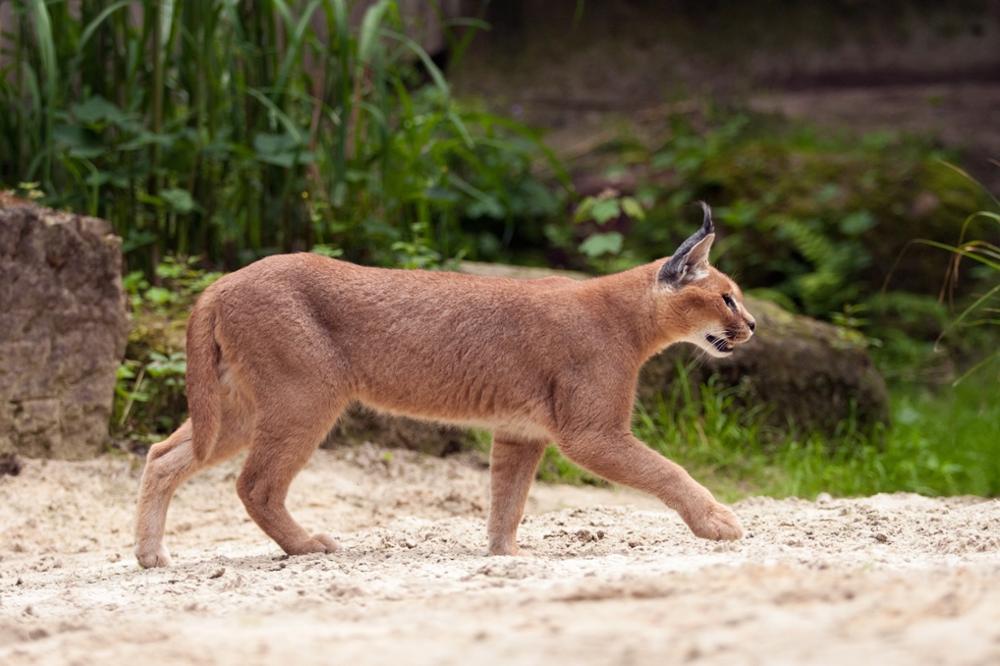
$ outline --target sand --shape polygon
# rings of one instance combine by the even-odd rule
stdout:
[[[248,520],[233,490],[237,463],[206,471],[181,488],[171,510],[167,539],[176,563],[170,569],[139,570],[131,553],[131,518],[140,460],[112,456],[84,463],[27,461],[19,477],[0,476],[0,664],[361,664],[661,664],[670,663],[723,664],[1000,664],[1000,501],[975,498],[929,499],[911,494],[811,501],[750,498],[734,506],[748,530],[742,542],[721,544],[699,540],[670,512],[648,497],[617,489],[536,485],[520,535],[522,557],[485,557],[486,469],[474,457],[441,459],[367,447],[318,453],[293,487],[289,507],[308,529],[329,531],[340,539],[342,553],[287,558]]]

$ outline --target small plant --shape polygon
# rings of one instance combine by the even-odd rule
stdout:
[[[597,195],[584,197],[576,207],[572,218],[573,226],[569,227],[553,223],[546,226],[545,232],[549,242],[558,247],[583,257],[590,268],[603,272],[612,272],[629,267],[636,262],[635,256],[622,254],[625,243],[625,225],[643,220],[645,216],[645,209],[637,197],[624,195],[613,189],[607,189]]]
[[[155,437],[157,433],[170,432],[180,424],[179,415],[186,411],[184,400],[186,358],[184,352],[173,352],[169,354],[150,352],[145,362],[136,360],[126,360],[118,368],[115,396],[114,425],[117,430],[133,430],[139,425],[129,421],[134,409],[144,415],[154,415],[153,421],[142,423],[142,427]]]
[[[38,200],[45,197],[45,193],[40,188],[40,183],[36,182],[19,182],[15,188],[15,192],[18,196],[22,196],[30,200]]]
[[[428,225],[420,222],[411,225],[411,239],[406,241],[398,241],[392,244],[391,248],[397,255],[396,264],[403,268],[414,269],[425,269],[439,266],[442,259],[441,253],[435,250],[433,240],[430,236]]]
[[[213,282],[222,276],[221,272],[199,269],[200,257],[179,258],[167,255],[155,268],[154,274],[159,283],[153,286],[142,271],[132,271],[123,278],[123,285],[133,309],[152,308],[166,310],[176,305],[186,305]]]
[[[130,332],[125,359],[118,369],[111,430],[116,436],[144,441],[157,438],[179,426],[186,412],[184,335],[187,312],[201,292],[220,277],[221,273],[202,270],[197,257],[183,258],[168,256],[156,267],[155,277],[160,283],[153,286],[141,271],[134,271],[125,276],[123,282],[131,304],[133,324]]]
[[[986,222],[991,228],[1000,227],[1000,200],[990,194],[994,210],[979,210],[969,214],[962,223],[958,243],[953,245],[927,239],[916,239],[915,243],[943,250],[952,254],[953,258],[949,264],[941,297],[953,294],[960,277],[961,259],[967,259],[975,264],[974,268],[986,273],[983,291],[975,295],[970,303],[960,310],[942,331],[937,341],[967,334],[970,328],[986,327],[996,329],[1000,324],[1000,245],[983,238],[967,239],[971,225],[980,220]],[[991,351],[955,380],[955,385],[972,374],[995,364],[1000,357],[1000,350],[994,345]],[[964,171],[948,163],[949,167],[987,192],[986,188]]]
[[[624,235],[616,230],[604,231],[608,224],[624,215],[633,220],[642,220],[646,216],[643,208],[636,198],[629,196],[621,196],[613,190],[607,190],[595,197],[591,196],[583,199],[578,206],[574,215],[574,221],[578,224],[592,221],[600,230],[588,236],[579,246],[579,251],[593,261],[605,255],[618,255],[623,247]]]

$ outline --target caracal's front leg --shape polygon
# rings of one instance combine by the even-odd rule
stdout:
[[[654,451],[630,433],[589,433],[577,433],[559,438],[559,447],[569,459],[610,481],[630,486],[654,495],[678,512],[696,536],[717,540],[734,540],[742,537],[743,532],[739,519],[730,509],[715,500],[710,491],[697,482],[681,467]]]
[[[540,460],[547,444],[541,441],[517,441],[498,433],[494,437],[491,453],[490,471],[491,475],[490,487],[491,499],[488,529],[490,555],[518,555],[516,533],[523,516],[526,500]]]

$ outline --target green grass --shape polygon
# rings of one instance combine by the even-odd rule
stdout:
[[[893,398],[893,425],[877,432],[863,433],[845,423],[836,435],[778,436],[761,417],[735,405],[734,393],[707,385],[697,399],[681,390],[647,409],[637,410],[635,433],[652,447],[678,462],[725,500],[760,494],[780,497],[793,496],[813,498],[822,491],[837,496],[858,496],[884,492],[911,492],[929,495],[959,495],[1000,496],[1000,399],[995,390],[984,390],[982,384],[967,382],[935,393],[927,390],[900,390]],[[580,483],[600,482],[550,449],[538,477],[544,480]]]

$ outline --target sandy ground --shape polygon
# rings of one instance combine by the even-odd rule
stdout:
[[[523,557],[484,557],[487,475],[472,459],[434,459],[366,447],[333,452],[321,450],[293,487],[290,505],[305,526],[338,534],[344,550],[337,555],[285,558],[246,517],[233,489],[236,464],[209,470],[182,487],[171,511],[168,534],[175,567],[145,572],[135,565],[131,552],[131,510],[139,472],[137,459],[106,458],[84,463],[28,461],[19,477],[0,477],[0,663],[10,666],[29,664],[431,664],[565,664],[763,663],[1000,664],[1000,501],[971,498],[934,500],[908,495],[814,502],[753,498],[735,506],[749,532],[741,543],[719,544],[693,538],[677,517],[646,497],[623,491],[540,485],[535,488],[521,535]]]

